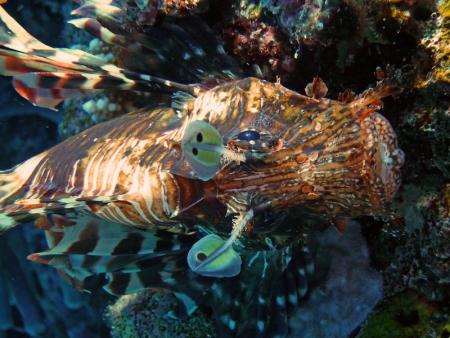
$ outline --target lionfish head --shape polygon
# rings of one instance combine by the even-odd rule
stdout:
[[[378,112],[383,94],[376,90],[360,96],[350,103],[344,103],[328,99],[313,99],[289,90],[280,85],[253,78],[248,78],[219,86],[200,95],[195,101],[190,119],[186,122],[185,135],[189,151],[188,160],[200,178],[207,180],[213,178],[226,190],[251,192],[252,189],[282,208],[301,204],[332,217],[342,216],[381,215],[388,213],[388,206],[400,184],[400,171],[404,158],[403,152],[398,147],[395,132],[388,121]],[[206,142],[212,134],[215,140]]]

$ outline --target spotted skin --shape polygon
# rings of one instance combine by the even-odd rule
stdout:
[[[333,221],[366,215],[385,216],[391,213],[389,205],[399,185],[403,154],[397,145],[396,136],[388,121],[378,113],[382,97],[392,94],[392,87],[385,82],[345,103],[323,98],[310,98],[292,91],[278,84],[251,77],[226,79],[222,76],[198,83],[184,84],[110,65],[90,54],[46,46],[28,34],[0,6],[0,44],[10,49],[0,51],[0,72],[13,76],[16,89],[33,103],[53,106],[68,97],[93,94],[101,90],[182,91],[175,105],[139,111],[95,126],[30,159],[17,167],[0,173],[0,229],[6,230],[18,224],[32,220],[46,232],[50,248],[46,252],[30,255],[31,260],[53,266],[68,280],[84,291],[102,287],[112,294],[132,293],[147,287],[164,287],[174,291],[186,313],[190,313],[199,305],[206,302],[212,307],[222,336],[255,337],[287,336],[290,332],[290,317],[308,292],[314,278],[313,253],[302,235],[301,225],[283,221],[283,216],[294,210],[304,209]],[[190,270],[186,260],[187,250],[206,233],[214,233],[221,236],[234,235],[242,258],[242,271],[237,277],[220,279],[203,277]],[[207,181],[197,176],[183,156],[181,144],[185,130],[197,119],[209,123],[222,136],[225,148],[245,160],[225,159],[213,177]],[[78,21],[76,25],[112,44],[123,47],[128,35],[112,36],[106,30],[120,13],[109,7],[102,13],[101,6],[115,6],[111,1],[84,1],[79,13],[95,19]],[[155,49],[155,41],[136,35],[136,50]],[[251,130],[261,135],[254,144],[240,138],[241,132]],[[193,48],[192,62],[199,65],[203,49]],[[174,26],[165,27],[174,34],[177,39],[184,35]],[[170,50],[162,46],[162,55],[170,55]],[[188,73],[196,80],[203,79],[196,73]],[[212,58],[211,63],[219,66],[223,65]]]

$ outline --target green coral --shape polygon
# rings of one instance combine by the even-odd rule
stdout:
[[[378,307],[378,311],[369,319],[367,323],[358,336],[360,338],[397,338],[436,337],[439,335],[445,336],[444,330],[448,330],[449,325],[445,323],[448,319],[447,315],[440,314],[434,304],[428,302],[418,294],[412,291],[407,291],[396,296],[386,300]]]
[[[206,317],[206,315],[199,310],[184,320],[170,318],[167,314],[177,306],[177,300],[173,294],[164,290],[147,289],[138,293],[124,296],[118,299],[116,303],[108,307],[106,317],[110,324],[111,330],[111,336],[114,338],[133,338],[137,337],[144,338],[205,338],[214,336],[214,329],[212,321]]]

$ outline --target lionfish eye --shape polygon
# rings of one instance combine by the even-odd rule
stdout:
[[[200,261],[204,261],[207,257],[207,255],[203,252],[198,252],[196,256],[197,260]]]
[[[258,131],[249,129],[241,132],[237,135],[237,139],[239,140],[246,141],[254,141],[259,140],[261,136],[259,132]]]

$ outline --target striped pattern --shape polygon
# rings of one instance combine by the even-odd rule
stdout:
[[[282,337],[289,336],[291,331],[289,322],[303,300],[307,295],[309,282],[313,274],[307,272],[307,266],[311,272],[312,257],[307,246],[300,243],[295,243],[283,249],[273,249],[266,251],[247,251],[244,258],[246,266],[242,270],[239,280],[223,280],[213,285],[213,298],[210,302],[216,311],[223,314],[219,317],[220,325],[218,332],[220,337],[271,337],[278,336]]]
[[[66,98],[89,95],[95,95],[99,90],[106,89],[148,91],[156,91],[167,90],[171,91],[182,90],[194,94],[198,92],[200,88],[181,84],[157,77],[129,71],[107,63],[103,60],[85,51],[53,48],[42,43],[24,30],[4,9],[0,6],[0,45],[12,50],[0,50],[0,74],[14,77],[13,83],[19,94],[34,104],[49,108],[53,108]],[[75,25],[88,31],[109,43],[118,44],[124,48],[130,47],[126,38],[114,34],[94,19],[85,18],[72,21]],[[118,14],[116,10],[109,8],[109,12]],[[105,20],[110,17],[99,16]],[[90,6],[94,6],[93,1]]]
[[[213,221],[222,218],[225,210],[218,200],[214,199],[217,195],[215,184],[211,182],[199,182],[195,180],[171,174],[171,165],[182,157],[178,149],[169,150],[163,140],[168,138],[167,126],[175,127],[179,120],[173,109],[159,109],[150,114],[131,114],[94,127],[82,134],[72,137],[43,154],[4,174],[1,210],[4,217],[14,217],[14,223],[29,220],[50,212],[65,212],[69,210],[83,210],[88,211],[106,220],[123,224],[151,228],[170,229],[174,227],[180,230],[178,223],[192,212]]]
[[[71,218],[76,217],[75,223],[69,218],[63,219],[50,217],[47,222],[49,226],[46,231],[48,240],[51,246],[49,250],[30,255],[29,260],[50,265],[62,271],[65,275],[77,280],[77,285],[85,289],[84,281],[88,280],[93,276],[101,274],[110,276],[110,283],[104,286],[110,293],[121,294],[134,292],[133,288],[142,289],[149,286],[144,279],[140,281],[135,280],[133,286],[118,279],[117,274],[133,274],[153,267],[158,264],[168,264],[175,259],[179,259],[186,250],[193,242],[192,236],[186,235],[180,235],[140,230],[135,228],[126,227],[116,223],[106,222],[90,216],[72,214]]]
[[[97,125],[8,171],[0,172],[0,230],[6,230],[21,222],[32,220],[47,233],[50,249],[46,252],[34,254],[29,259],[56,267],[62,275],[80,288],[88,290],[100,285],[113,294],[132,293],[147,287],[164,287],[174,291],[188,311],[206,300],[212,305],[223,335],[248,337],[285,336],[290,333],[289,318],[308,291],[314,267],[311,254],[299,234],[301,225],[280,221],[280,215],[298,206],[315,214],[335,220],[365,215],[384,216],[390,214],[389,205],[400,183],[400,169],[404,159],[391,126],[377,111],[381,105],[381,98],[393,92],[385,82],[346,103],[325,99],[308,98],[276,84],[254,78],[224,81],[224,65],[229,65],[215,40],[206,45],[213,46],[212,56],[192,37],[196,31],[187,26],[185,30],[168,22],[147,35],[136,34],[134,42],[127,50],[124,46],[133,40],[118,27],[121,11],[112,0],[85,0],[75,13],[88,17],[72,23],[103,40],[121,47],[133,57],[146,50],[151,57],[132,69],[153,65],[170,74],[179,73],[190,79],[201,80],[212,76],[212,80],[200,84],[186,85],[107,64],[102,60],[85,52],[50,48],[26,33],[0,6],[0,45],[10,49],[0,50],[0,73],[13,76],[16,89],[33,103],[53,107],[65,98],[111,89],[152,91],[179,90],[177,108],[162,108],[139,112]],[[240,241],[243,266],[241,274],[233,278],[221,279],[206,278],[189,271],[185,254],[196,240],[199,223],[209,232],[225,236],[232,234],[229,243]],[[198,179],[182,156],[180,143],[186,128],[195,120],[208,121],[222,135],[231,156],[226,156],[215,178],[205,182]],[[249,129],[264,133],[264,138],[256,150],[233,141],[239,133]],[[173,57],[174,47],[191,44],[177,65],[162,66]],[[167,32],[173,35],[174,41],[160,46]],[[211,69],[210,73],[199,75],[203,69]],[[202,68],[205,63],[212,64],[213,68]]]
[[[201,277],[189,271],[185,258],[186,251],[196,239],[189,235],[180,235],[140,230],[82,215],[72,215],[77,218],[75,224],[68,219],[57,222],[71,222],[71,225],[58,224],[53,217],[49,219],[49,227],[46,232],[52,247],[47,251],[30,255],[28,259],[55,267],[78,288],[89,291],[101,286],[109,292],[116,295],[133,293],[148,287],[163,287],[173,291],[184,305],[187,314],[192,306],[207,302],[218,315],[219,328],[218,332],[220,337],[266,337],[267,334],[285,336],[290,333],[289,321],[307,294],[309,284],[314,272],[312,256],[305,243],[297,242],[282,249],[273,248],[264,251],[248,250],[244,254],[245,267],[239,279],[214,279]]]
[[[57,267],[67,279],[82,289],[89,289],[91,285],[102,285],[113,294],[131,293],[150,286],[166,287],[200,303],[209,289],[219,300],[215,310],[224,331],[230,336],[264,336],[269,333],[283,336],[289,333],[289,315],[308,290],[308,274],[312,269],[306,249],[299,249],[304,257],[289,250],[296,250],[294,243],[267,244],[267,232],[281,232],[283,238],[289,233],[292,243],[298,238],[298,224],[272,224],[267,212],[276,216],[299,205],[318,215],[328,215],[330,220],[363,215],[387,215],[389,203],[399,184],[399,171],[404,158],[397,146],[395,134],[387,121],[375,112],[371,104],[379,99],[377,90],[348,104],[323,99],[319,101],[302,96],[278,85],[250,78],[224,84],[200,94],[195,100],[189,113],[180,118],[174,109],[164,108],[127,115],[95,126],[15,168],[0,176],[0,221],[6,229],[20,222],[36,219],[46,214],[74,214],[70,222],[52,220],[55,225],[39,221],[40,226],[50,232],[50,242],[55,244],[49,252],[31,256],[31,259]],[[207,120],[219,130],[226,142],[233,140],[240,131],[249,129],[262,130],[280,142],[261,159],[243,164],[228,162],[211,181],[197,180],[183,159],[179,145],[184,131],[192,120]],[[200,223],[213,232],[226,236],[233,227],[227,212],[241,215],[239,224],[235,226],[231,240],[240,240],[247,248],[242,252],[244,268],[238,277],[220,281],[195,275],[186,264],[186,252],[195,240],[188,235],[196,231],[195,225]],[[73,225],[83,218],[79,213],[89,213],[96,218],[83,229]],[[111,223],[129,227],[127,231],[114,231]],[[109,233],[99,228],[99,222],[112,227]],[[242,217],[251,205],[254,217]],[[181,249],[183,233],[187,236],[187,245]],[[136,227],[145,228],[145,232],[130,230]],[[57,225],[60,231],[51,231]],[[262,219],[269,223],[258,224]],[[253,281],[263,281],[256,286]]]
[[[270,201],[272,208],[282,210],[301,204],[318,213],[328,215],[330,219],[363,215],[385,215],[389,213],[389,204],[400,183],[400,169],[403,163],[403,152],[398,148],[395,133],[387,121],[374,111],[380,106],[380,98],[390,93],[388,85],[382,84],[375,90],[370,90],[348,105],[327,99],[317,100],[300,95],[281,86],[257,79],[249,78],[217,87],[205,93],[195,101],[190,119],[186,119],[178,132],[180,135],[192,120],[206,120],[216,127],[226,142],[232,143],[235,148],[240,146],[233,141],[240,131],[250,128],[262,131],[271,135],[274,144],[281,143],[281,148],[268,149],[262,165],[258,162],[248,164],[252,170],[242,170],[242,166],[231,166],[217,175],[216,179],[228,205],[239,204],[248,205],[250,197],[256,194],[263,200]]]
[[[71,14],[83,17],[68,22],[83,30],[106,43],[118,47],[122,50],[121,57],[121,62],[124,68],[128,68],[158,75],[161,79],[172,80],[185,83],[208,82],[205,86],[211,86],[221,80],[237,79],[243,73],[236,61],[226,55],[222,45],[208,26],[194,17],[176,21],[167,19],[162,23],[143,34],[141,27],[136,27],[136,22],[128,22],[129,18],[122,11],[113,16],[101,10],[98,5],[90,5],[97,7],[89,11],[81,10],[76,10]],[[202,86],[191,88],[181,88],[179,82],[177,88],[194,94],[198,92]],[[171,2],[177,7],[176,1],[161,1],[161,7]],[[124,29],[124,21],[127,21],[128,29]],[[195,0],[191,5],[195,6]]]

